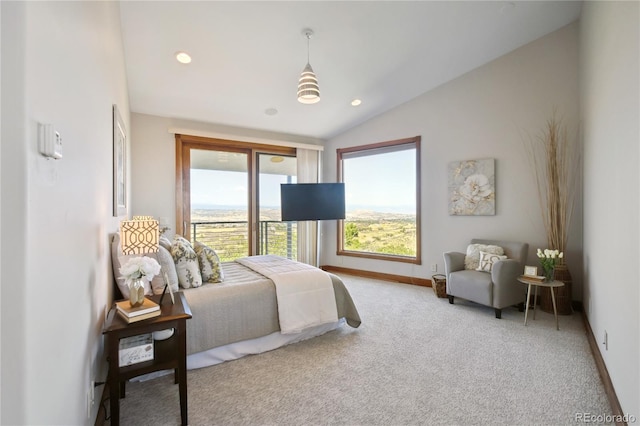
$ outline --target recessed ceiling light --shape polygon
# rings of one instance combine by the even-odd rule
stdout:
[[[359,99],[355,99],[351,101],[351,105],[355,107],[356,106],[358,106],[363,102]]]
[[[185,52],[179,52],[176,54],[176,58],[180,63],[187,64],[191,62],[191,58],[190,55]]]

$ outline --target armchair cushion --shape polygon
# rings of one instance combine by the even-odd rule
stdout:
[[[455,295],[463,295],[464,298],[487,306],[492,306],[493,286],[491,275],[490,273],[478,271],[464,270],[450,273],[447,285],[450,294]]]

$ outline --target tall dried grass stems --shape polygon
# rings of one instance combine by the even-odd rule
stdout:
[[[554,112],[551,118],[547,120],[545,129],[534,137],[530,137],[527,146],[527,151],[536,179],[540,207],[544,225],[547,235],[547,241],[549,248],[565,252],[567,245],[569,229],[577,190],[580,153],[577,138],[569,138],[567,130],[561,118]]]

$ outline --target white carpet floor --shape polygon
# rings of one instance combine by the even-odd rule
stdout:
[[[421,287],[342,275],[362,318],[362,325],[357,330],[346,326],[319,337],[262,354],[188,372],[188,410],[190,425],[563,425],[573,425],[582,413],[607,415],[611,411],[588,344],[581,315],[560,316],[560,330],[556,331],[553,315],[541,311],[524,326],[524,314],[513,308],[503,310],[502,320],[495,319],[493,309],[456,299],[456,305],[450,305],[446,298],[437,298],[431,288]],[[127,385],[127,397],[121,401],[121,425],[175,425],[180,423],[178,388],[172,375]]]

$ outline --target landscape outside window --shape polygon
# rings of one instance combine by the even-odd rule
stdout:
[[[418,162],[420,137],[338,150],[338,160],[339,180],[345,183],[345,196],[346,218],[342,223],[339,238],[339,254],[381,258],[419,263],[419,190],[418,186],[419,176]]]
[[[190,235],[192,241],[199,241],[215,249],[222,261],[230,261],[250,254],[249,243],[250,234],[249,230],[250,192],[247,184],[251,179],[247,165],[247,154],[212,150],[192,150],[191,155],[190,186]],[[257,241],[255,254],[274,254],[296,260],[297,255],[297,224],[281,222],[280,215],[280,183],[296,183],[296,157],[258,153],[256,191],[255,203],[257,207],[256,233]]]

